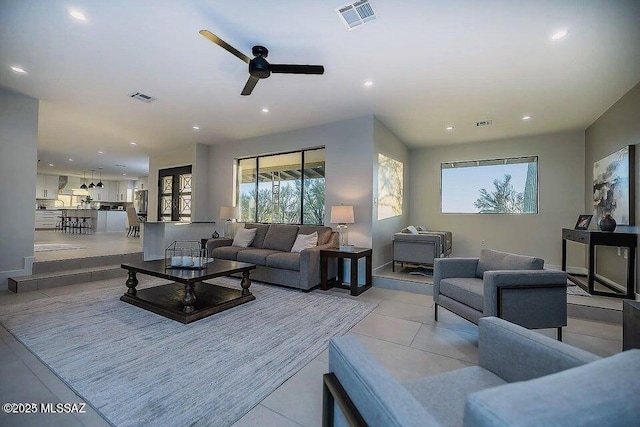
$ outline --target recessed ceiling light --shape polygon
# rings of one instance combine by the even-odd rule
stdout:
[[[27,73],[22,67],[18,66],[11,66],[12,71],[13,71],[18,74],[27,74]]]
[[[123,176],[126,176],[128,174],[124,173],[123,172]]]
[[[366,87],[370,87],[373,86],[373,81],[369,80],[368,80],[364,82],[364,86]]]
[[[447,129],[445,130],[450,131],[454,129],[454,128],[453,126],[449,126],[445,128]]]
[[[86,20],[86,16],[81,12],[77,10],[71,9],[69,9],[68,12],[72,17],[76,19],[81,21],[85,21]]]
[[[561,30],[556,32],[551,36],[552,41],[553,40],[557,40],[561,39],[567,35],[568,31],[566,30]]]
[[[73,162],[73,159],[71,158],[69,158],[68,161]]]
[[[51,163],[50,164],[49,162],[49,166],[52,167],[55,165]]]
[[[134,141],[130,142],[130,145],[134,145],[133,146],[137,145],[136,142],[132,142]]]
[[[530,115],[526,115],[522,117],[523,118],[521,119],[526,121],[532,119],[532,116]]]
[[[103,151],[98,151],[98,154],[103,154]]]
[[[264,113],[268,113],[269,111],[269,109],[265,107],[264,107],[260,110]]]
[[[191,127],[195,130],[199,130],[201,128],[199,126],[195,125]]]

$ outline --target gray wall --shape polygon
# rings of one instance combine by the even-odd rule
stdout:
[[[7,289],[7,277],[30,274],[34,252],[35,196],[37,164],[38,111],[39,101],[35,99],[0,88],[0,184],[0,215],[4,220],[0,230],[0,289]]]
[[[381,123],[375,118],[373,131],[374,151],[374,171],[372,185],[375,201],[378,197],[378,153],[402,162],[404,166],[403,211],[402,215],[377,221],[377,210],[374,202],[372,217],[373,224],[372,228],[373,234],[373,264],[374,268],[385,264],[392,260],[392,237],[394,233],[409,225],[409,199],[408,195],[409,183],[409,151],[407,147]]]
[[[584,132],[570,132],[460,145],[432,147],[410,150],[410,223],[424,225],[433,230],[447,230],[453,233],[453,256],[478,256],[481,248],[481,241],[485,239],[487,248],[543,257],[547,265],[561,265],[561,228],[572,228],[579,214],[584,213],[584,196],[580,190],[583,186],[585,177],[584,162]],[[539,158],[539,213],[535,215],[489,215],[467,214],[442,214],[440,206],[440,162],[487,159],[536,154]],[[583,265],[582,253],[571,248],[567,265]]]
[[[592,202],[593,163],[628,145],[636,145],[636,156],[635,163],[636,167],[635,222],[636,226],[640,225],[640,144],[640,103],[640,83],[633,88],[611,107],[590,126],[585,131],[585,185],[584,189],[585,205],[585,211],[591,214],[593,209]],[[597,271],[605,277],[617,283],[626,284],[626,261],[622,256],[618,256],[617,248],[609,248],[599,247],[597,252],[598,258]],[[636,278],[640,272],[640,262],[638,266]]]
[[[220,206],[230,206],[235,204],[233,197],[233,171],[236,158],[257,155],[290,151],[324,146],[326,150],[325,211],[325,224],[329,225],[331,205],[354,205],[355,224],[349,225],[349,240],[351,244],[368,247],[372,245],[372,181],[374,159],[373,148],[374,117],[370,116],[320,126],[248,139],[220,145],[211,146],[209,158],[210,210],[215,213],[219,212]],[[217,224],[216,230],[222,234],[222,224]]]

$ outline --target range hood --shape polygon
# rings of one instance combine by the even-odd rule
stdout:
[[[85,196],[90,193],[85,189],[81,189],[82,181],[80,177],[68,176],[59,176],[59,189],[58,194],[65,195],[70,195]]]

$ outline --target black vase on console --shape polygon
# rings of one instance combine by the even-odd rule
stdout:
[[[604,214],[599,223],[600,230],[605,231],[614,231],[616,227],[617,224],[614,218],[609,214]]]

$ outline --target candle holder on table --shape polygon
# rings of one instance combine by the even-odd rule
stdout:
[[[208,256],[207,249],[202,249],[200,242],[194,241],[175,241],[165,249],[165,268],[170,269],[205,269],[208,261]]]

